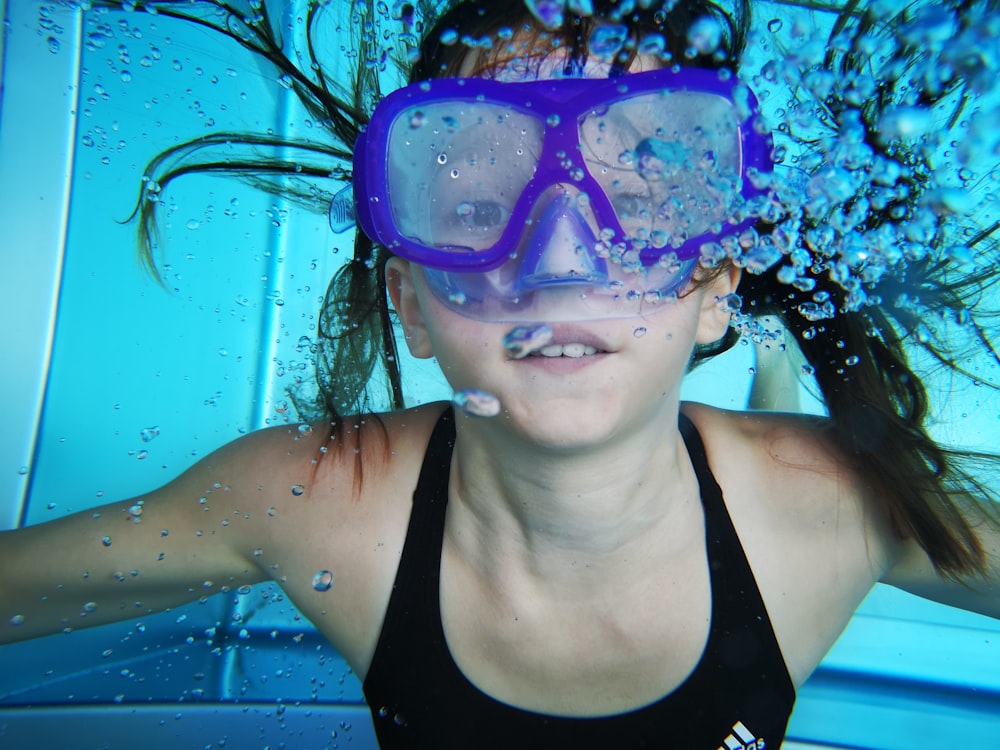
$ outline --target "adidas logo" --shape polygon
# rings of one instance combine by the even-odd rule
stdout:
[[[750,730],[741,722],[737,721],[732,728],[732,733],[724,739],[723,744],[719,746],[718,750],[766,750],[766,744],[763,738],[756,738]]]

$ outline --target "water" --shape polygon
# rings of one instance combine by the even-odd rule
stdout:
[[[4,436],[3,498],[26,498],[0,506],[5,526],[39,522],[158,487],[222,444],[259,427],[299,424],[285,391],[309,359],[301,337],[311,336],[326,281],[350,253],[349,216],[341,200],[331,220],[222,177],[187,177],[166,191],[159,288],[134,261],[134,226],[122,224],[138,191],[141,164],[179,139],[248,126],[263,132],[308,135],[320,126],[297,108],[287,85],[235,50],[225,55],[181,24],[135,12],[86,13],[81,21],[65,9],[49,9],[44,35],[37,34],[40,12],[32,3],[8,3],[9,36],[0,140],[0,208],[7,247],[33,248],[17,257],[5,297],[4,320],[16,321],[4,383],[11,436]],[[277,746],[306,735],[316,748],[352,737],[351,747],[372,747],[357,679],[274,584],[213,596],[177,611],[0,650],[0,747],[63,747],[67,736],[108,743],[107,727],[148,747]],[[825,722],[821,708],[845,690],[835,675],[912,680],[955,696],[958,719],[910,693],[851,693],[853,723],[873,735],[891,713],[893,736],[902,744],[923,742],[911,728],[929,720],[968,747],[997,731],[997,634],[980,621],[885,590],[867,604],[800,704],[797,735],[834,742],[845,721]],[[979,171],[980,156],[998,148],[996,99],[968,118],[965,137],[951,147],[955,182],[929,197],[928,210],[977,211],[949,189],[967,182],[995,187],[996,176]],[[734,409],[745,405],[755,356],[749,343],[698,373],[685,395]],[[772,32],[785,34],[795,55],[761,71],[760,81],[799,81],[818,96],[838,83],[797,69],[816,58],[808,29],[789,20],[785,7],[757,14]],[[941,428],[995,448],[998,404],[985,388],[971,386],[953,394]],[[868,253],[892,267],[894,241],[858,225],[848,211],[832,235],[803,237],[810,251],[836,246],[846,259]],[[830,212],[861,188],[848,172],[832,171],[802,189],[789,174],[780,189],[809,196],[808,211]],[[961,66],[949,21],[928,10],[906,34]],[[428,363],[405,360],[411,401],[450,399],[451,391]],[[784,248],[750,237],[738,248],[750,269],[789,257],[788,283],[807,283]],[[892,111],[882,125],[885,138],[911,136],[931,129],[926,112],[915,104]],[[994,70],[995,39],[987,22],[966,32],[961,49],[978,51],[985,71]],[[818,124],[773,96],[766,104],[774,123],[807,130]],[[902,175],[889,164],[874,164],[866,186],[893,191]],[[863,143],[850,137],[822,151],[836,160],[865,159]],[[302,583],[326,599],[339,591],[330,570]],[[280,521],[282,503],[304,502],[304,484],[283,485],[273,515]],[[819,327],[833,310],[809,296],[802,311]],[[95,546],[120,545],[113,532],[94,538]],[[852,96],[866,97],[871,82],[853,81]],[[996,368],[973,361],[984,379],[996,379]],[[549,17],[567,6],[555,3],[535,7]],[[690,41],[711,49],[711,28]],[[81,614],[99,615],[94,602],[80,601]],[[133,505],[122,518],[140,519],[144,508]],[[514,356],[546,337],[535,332]],[[22,710],[24,704],[52,706],[46,713]],[[163,186],[150,182],[146,195],[161,196]],[[786,247],[794,246],[795,227],[787,226]],[[767,332],[749,332],[746,339],[770,340]],[[957,264],[976,261],[955,250]],[[662,43],[653,37],[645,42],[654,53]],[[5,627],[25,626],[16,613]],[[922,242],[915,222],[910,242]],[[992,85],[985,72],[975,85]],[[930,64],[914,75],[934,75]]]

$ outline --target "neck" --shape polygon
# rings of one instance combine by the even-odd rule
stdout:
[[[698,486],[677,428],[677,405],[646,420],[644,425],[582,449],[548,448],[529,441],[491,440],[488,432],[462,423],[456,449],[449,531],[464,556],[494,573],[514,564],[538,579],[564,586],[566,576],[586,585],[595,576],[616,577],[627,562],[638,563],[675,542],[683,545],[692,511],[700,509]]]

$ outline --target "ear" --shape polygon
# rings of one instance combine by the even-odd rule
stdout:
[[[424,316],[418,299],[414,282],[414,274],[418,272],[413,267],[410,262],[398,257],[392,257],[387,261],[385,275],[388,294],[402,324],[407,346],[412,356],[423,359],[430,358],[433,354]]]
[[[731,320],[731,314],[724,306],[719,304],[719,299],[735,292],[741,277],[741,269],[732,264],[728,264],[724,271],[720,272],[716,277],[702,287],[701,311],[695,340],[699,344],[710,344],[716,342],[725,335]]]

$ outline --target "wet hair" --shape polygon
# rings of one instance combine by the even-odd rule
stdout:
[[[944,448],[927,433],[933,400],[911,360],[917,355],[955,378],[985,383],[964,365],[972,351],[999,361],[988,332],[993,320],[982,302],[997,280],[996,225],[976,230],[945,211],[926,210],[934,202],[933,153],[887,132],[888,115],[901,106],[952,106],[951,125],[958,121],[977,73],[962,60],[944,68],[946,77],[917,75],[933,53],[916,32],[894,38],[898,30],[917,27],[910,7],[887,21],[851,2],[841,11],[818,58],[783,74],[793,90],[777,137],[793,145],[789,178],[775,178],[771,195],[798,195],[792,215],[779,199],[762,208],[760,224],[702,259],[708,273],[732,262],[745,269],[737,291],[735,325],[719,343],[696,350],[692,366],[744,340],[769,341],[774,336],[758,322],[766,315],[779,319],[802,353],[829,417],[816,423],[873,496],[879,498],[900,537],[916,539],[940,573],[956,578],[993,573],[975,533],[976,524],[998,522],[994,496],[976,477],[997,470],[997,456]],[[456,74],[470,59],[481,72],[513,52],[503,42],[539,49],[562,47],[571,62],[585,60],[595,27],[610,23],[622,30],[613,63],[625,69],[651,38],[663,63],[717,68],[739,66],[751,35],[749,0],[736,0],[728,10],[707,0],[595,1],[593,14],[564,16],[560,23],[542,24],[524,5],[506,0],[469,0],[438,9],[428,2],[399,6],[406,33],[422,33],[407,75],[411,81]],[[324,300],[316,340],[316,392],[296,400],[304,416],[341,422],[344,416],[403,407],[394,318],[386,293],[384,268],[390,252],[357,232],[353,257],[332,279]],[[291,75],[296,91],[311,111],[324,118],[339,145],[316,147],[333,163],[345,164],[353,141],[379,96],[379,77],[369,62],[379,58],[373,3],[354,2],[352,13],[357,14],[359,65],[349,90],[339,90],[324,76],[315,49],[307,50],[318,71],[318,83],[271,49],[269,59]],[[295,192],[269,175],[292,173],[291,165],[266,158],[218,166],[285,195]],[[831,155],[841,158],[850,173],[867,177],[835,200],[825,190],[840,174],[829,172]],[[957,21],[956,33],[975,28],[977,5],[951,0],[943,4]],[[706,19],[719,31],[719,43],[705,47],[692,42],[691,30]],[[295,172],[347,178],[319,160],[299,159]],[[163,168],[158,182],[161,187],[180,172]],[[806,113],[812,124],[803,134],[795,131]],[[974,252],[980,257],[973,269],[961,265]],[[875,55],[879,39],[895,40]],[[316,192],[302,192],[305,202],[317,202]],[[154,226],[142,217],[148,240]]]

